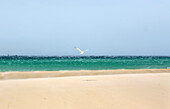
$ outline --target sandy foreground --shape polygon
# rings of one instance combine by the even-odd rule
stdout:
[[[45,78],[23,79],[14,79],[0,80],[0,109],[170,109],[170,73],[152,73],[148,74],[128,74],[106,75],[86,76],[64,77]]]

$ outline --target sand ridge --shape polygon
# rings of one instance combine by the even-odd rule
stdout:
[[[107,75],[124,74],[135,74],[152,73],[166,73],[166,72],[170,73],[170,69],[144,69],[128,70],[129,69],[123,70],[123,69],[121,70],[85,70],[69,71],[41,71],[25,72],[1,72],[0,75],[0,80],[9,79],[18,79],[35,78],[43,78],[56,77],[60,77],[77,76],[82,76],[99,75]]]

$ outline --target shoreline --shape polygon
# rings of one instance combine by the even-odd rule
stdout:
[[[89,76],[106,75],[111,75],[128,74],[144,74],[153,73],[151,74],[158,73],[170,73],[170,69],[122,69],[118,70],[77,70],[61,71],[38,71],[22,72],[0,72],[0,80],[13,79],[20,79],[37,78],[42,78],[59,77],[64,77],[81,76]]]

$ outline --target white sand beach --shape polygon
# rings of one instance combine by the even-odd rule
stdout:
[[[45,78],[23,79],[12,79],[0,80],[0,109],[170,109],[170,73],[165,73],[157,73],[123,74],[109,75],[83,76],[61,77]]]

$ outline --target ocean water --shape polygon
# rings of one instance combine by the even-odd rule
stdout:
[[[0,72],[22,71],[50,71],[69,70],[101,70],[120,69],[165,69],[169,69],[170,67],[170,57],[156,56],[157,57],[151,56],[104,56],[85,56],[81,57],[75,56],[77,57],[71,56],[55,57],[51,57],[25,56],[1,56],[0,59]]]

